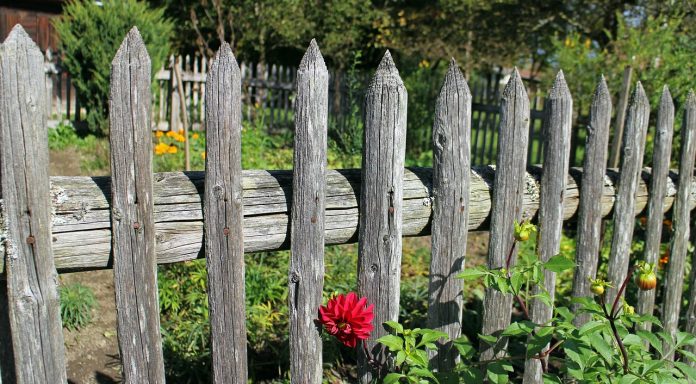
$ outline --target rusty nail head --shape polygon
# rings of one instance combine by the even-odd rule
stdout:
[[[35,239],[33,235],[31,235],[26,238],[27,245],[28,244],[33,244],[35,243]]]
[[[133,228],[137,230],[138,228],[139,230],[140,226],[139,222],[134,222],[133,224]]]
[[[230,228],[225,227],[223,230],[223,232],[225,236],[229,235],[230,230],[228,229]]]

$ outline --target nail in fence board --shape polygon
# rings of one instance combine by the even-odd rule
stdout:
[[[322,342],[319,327],[313,322],[317,317],[317,311],[322,302],[322,294],[324,274],[325,188],[328,117],[328,71],[315,40],[312,40],[301,62],[297,76],[297,96],[295,102],[295,144],[294,151],[291,226],[291,257],[288,281],[289,285],[288,293],[290,330],[290,376],[293,383],[322,383]]]
[[[433,132],[433,191],[432,244],[430,270],[428,318],[428,327],[447,333],[452,341],[461,335],[463,300],[462,294],[463,281],[455,276],[464,269],[466,245],[468,230],[470,172],[471,98],[471,94],[463,75],[457,66],[456,62],[452,59],[436,104]],[[451,370],[454,366],[457,358],[456,349],[450,345],[439,345],[437,354],[431,356],[432,365],[442,372]]]
[[[123,41],[112,62],[111,83],[109,102],[110,138],[111,153],[112,243],[117,315],[117,327],[124,381],[128,383],[164,383],[164,370],[160,329],[156,271],[155,232],[153,212],[152,145],[150,121],[151,82],[151,63],[139,31],[134,26]]]
[[[522,206],[525,183],[525,169],[527,153],[530,113],[528,97],[518,71],[515,69],[502,95],[500,111],[500,124],[498,140],[498,150],[492,203],[488,260],[488,268],[500,268],[504,267],[514,240],[514,221],[522,221]],[[512,297],[488,287],[483,303],[483,316],[482,335],[497,335],[509,325],[511,317]],[[482,341],[481,350],[481,360],[487,360],[505,355],[507,344],[507,338],[500,338],[498,344],[491,346]],[[516,249],[510,254],[511,261],[510,265],[514,265],[516,257]]]
[[[43,57],[39,49],[20,25],[16,25],[0,48],[0,183],[2,194],[2,221],[0,225],[5,231],[3,238],[6,280],[0,282],[7,285],[6,298],[4,289],[0,290],[3,297],[1,307],[7,306],[12,345],[0,346],[4,351],[0,355],[10,359],[0,364],[7,380],[12,376],[20,383],[60,383],[66,381],[64,345],[57,288],[57,276],[52,248],[50,198],[49,190],[45,84]],[[14,369],[6,366],[14,360]],[[15,359],[9,356],[11,350]]]
[[[366,346],[377,361],[384,364],[385,352],[375,340],[387,333],[380,324],[388,320],[397,320],[399,311],[400,278],[402,245],[403,187],[406,130],[407,92],[391,57],[387,50],[368,88],[365,103],[364,139],[361,178],[364,186],[361,190],[360,199],[359,232],[358,291],[375,305],[374,330]],[[367,364],[365,350],[358,348],[360,381],[365,383],[370,382],[372,375]]]

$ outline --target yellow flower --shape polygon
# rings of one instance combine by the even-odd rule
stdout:
[[[175,146],[169,146],[167,152],[167,153],[172,154],[176,154],[177,152],[177,147]]]
[[[182,135],[183,133],[184,135],[184,129],[179,129],[178,134]]]
[[[157,132],[156,130],[155,136],[158,138],[162,137],[164,135],[163,132],[158,130]]]
[[[170,130],[170,132],[169,130],[166,134],[167,137],[171,137],[170,138],[175,136],[176,134],[176,132]]]
[[[183,135],[179,134],[178,133],[175,137],[175,140],[181,142],[185,142],[185,137]]]
[[[199,138],[199,134],[197,133],[193,133],[192,138],[192,139],[197,140]]]
[[[588,38],[587,38],[584,43],[585,49],[590,49],[591,45],[591,40]]]
[[[205,160],[206,158],[206,153],[204,150],[201,154],[202,159]]]
[[[420,67],[418,68],[426,68],[426,69],[430,67],[430,64],[428,60],[425,59],[421,61],[418,66]]]
[[[168,145],[164,143],[159,143],[155,146],[154,150],[155,154],[160,155],[161,155],[165,153],[169,150],[169,145]]]

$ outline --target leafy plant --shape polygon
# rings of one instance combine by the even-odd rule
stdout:
[[[61,316],[64,327],[72,331],[82,328],[91,322],[92,318],[92,311],[97,305],[95,295],[91,289],[79,283],[59,286]]]

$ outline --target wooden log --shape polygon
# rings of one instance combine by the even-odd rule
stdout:
[[[153,214],[152,143],[150,129],[150,81],[151,61],[137,28],[133,27],[123,41],[112,62],[109,108],[111,159],[111,222],[113,230],[112,244],[119,348],[122,361],[124,381],[130,383],[164,383],[164,368],[161,343],[156,268],[155,239],[155,223]]]
[[[644,252],[646,262],[657,266],[659,256],[664,215],[662,211],[663,202],[668,188],[667,181],[671,154],[674,118],[674,105],[668,88],[665,84],[658,111],[653,153],[651,185],[647,211],[646,232]],[[655,298],[655,290],[644,291],[639,289],[636,309],[639,314],[653,314]],[[652,326],[651,322],[646,322],[640,325],[641,329],[650,331]]]
[[[360,194],[358,280],[358,292],[374,305],[374,329],[365,349],[358,348],[358,368],[360,382],[370,383],[373,376],[380,377],[385,374],[386,352],[376,339],[386,334],[382,324],[389,320],[398,320],[403,226],[404,167],[407,107],[407,92],[389,52],[387,50],[366,92],[364,136],[361,178],[364,185]],[[373,372],[368,364],[368,350],[380,367],[378,372]]]
[[[62,383],[66,381],[66,370],[56,271],[52,249],[48,172],[48,146],[46,126],[46,91],[43,56],[40,50],[18,23],[0,47],[0,189],[2,197],[0,226],[3,230],[2,241],[4,249],[2,257],[6,264],[6,288],[0,289],[0,307],[6,310],[0,323],[9,325],[9,329],[3,327],[1,339],[7,342],[7,332],[11,333],[11,343],[0,343],[3,373],[7,378],[14,376],[17,383]]]
[[[541,261],[545,262],[560,252],[563,218],[563,203],[569,164],[570,146],[573,111],[573,101],[562,71],[559,71],[545,105],[545,115],[543,130],[543,171],[541,183],[539,216],[538,217],[539,227],[537,239],[537,252]],[[547,359],[530,359],[525,362],[523,383],[543,383],[543,365],[549,364]],[[551,320],[554,308],[537,299],[531,301],[529,306],[531,321],[537,324],[545,324]],[[534,286],[532,290],[533,296],[547,291],[552,304],[554,302],[556,278],[555,272],[544,270],[544,287]]]
[[[214,383],[247,383],[247,352],[246,347],[244,241],[242,227],[243,214],[242,209],[241,136],[241,73],[228,43],[223,43],[216,55],[209,72],[207,82],[206,129],[208,137],[206,141],[206,172],[203,209],[205,246],[208,275],[208,286],[211,329],[212,372]]]
[[[649,102],[640,82],[638,82],[629,107],[627,118],[625,136],[623,144],[619,183],[613,219],[613,227],[612,242],[608,265],[607,280],[612,283],[612,287],[608,287],[605,297],[607,303],[611,304],[615,300],[620,286],[627,276],[635,219],[634,211],[636,191],[641,172],[647,127],[649,119],[650,109]]]
[[[489,269],[500,268],[514,265],[516,261],[516,249],[514,249],[514,222],[524,220],[522,207],[525,184],[525,166],[528,148],[529,100],[518,71],[515,69],[502,95],[500,111],[500,123],[495,178],[492,201],[489,250],[487,263]],[[486,288],[483,303],[482,335],[498,335],[510,324],[513,297],[509,294],[504,294],[492,288]],[[501,336],[495,345],[481,344],[481,360],[488,360],[504,356],[507,348],[507,338]]]
[[[688,205],[688,200],[693,192],[693,185],[688,181],[693,173],[696,154],[696,95],[690,90],[685,104],[683,122],[681,132],[681,145],[679,169],[680,175],[672,218],[674,232],[670,250],[670,256],[664,281],[664,298],[661,318],[664,331],[675,337],[677,332],[683,291],[684,268],[688,245],[690,212]],[[672,350],[664,357],[668,360],[674,360],[674,350],[665,342],[664,351]]]
[[[291,257],[288,281],[289,287],[288,293],[290,330],[290,375],[292,383],[321,383],[323,375],[321,329],[314,324],[322,298],[324,275],[325,211],[326,194],[325,185],[328,119],[328,70],[314,38],[300,63],[297,80],[297,94],[295,108],[295,139],[293,169],[293,185],[291,219]]]
[[[452,59],[436,104],[435,119],[432,138],[433,144],[433,187],[432,242],[430,270],[428,317],[428,328],[444,332],[453,340],[461,336],[463,297],[463,281],[455,276],[464,269],[467,236],[468,232],[470,171],[471,95],[465,79],[453,58]],[[438,345],[438,352],[430,356],[432,366],[442,372],[451,371],[458,359],[458,353],[451,343]]]
[[[605,191],[606,169],[608,150],[608,142],[612,108],[610,95],[604,77],[602,76],[593,96],[590,112],[590,122],[588,126],[588,136],[585,144],[584,171],[582,175],[578,217],[575,260],[576,264],[573,282],[573,297],[585,297],[590,295],[590,280],[596,277],[600,247],[601,235],[601,224],[603,215],[603,206],[602,197]],[[572,305],[573,312],[577,314],[574,320],[574,324],[579,327],[586,323],[590,318],[590,314],[578,313],[579,305]]]

